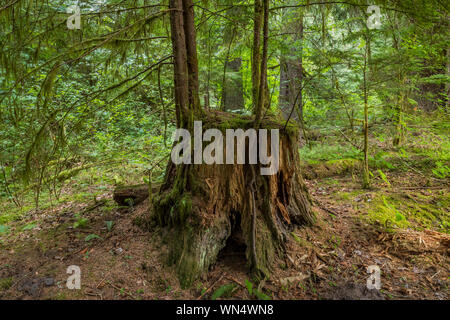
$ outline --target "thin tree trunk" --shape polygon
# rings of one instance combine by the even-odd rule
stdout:
[[[263,15],[264,19],[263,30],[263,49],[261,61],[260,74],[259,83],[258,98],[255,111],[255,128],[258,128],[261,120],[262,114],[263,109],[265,104],[267,83],[267,71],[268,49],[268,41],[269,25],[268,27],[269,19],[269,0],[264,0],[263,4]]]
[[[364,59],[364,66],[363,70],[364,74],[363,76],[364,104],[364,152],[363,175],[363,188],[370,188],[370,183],[369,160],[369,143],[368,138],[369,134],[368,115],[369,111],[368,110],[368,82],[367,75],[368,63],[370,60],[370,39],[367,35],[366,40],[366,45]]]
[[[299,104],[298,107],[298,115],[302,128],[303,131],[305,131],[304,125],[303,110],[303,49],[304,27],[304,21],[303,12],[301,12],[299,19],[299,38],[300,42],[299,57],[299,70],[298,81],[299,89],[298,87],[299,92],[299,96],[298,100]]]
[[[400,92],[397,95],[397,115],[396,134],[395,138],[393,140],[393,146],[397,147],[402,145],[402,144],[404,140],[404,134],[405,128],[404,124],[403,115],[405,108],[405,97],[404,88],[405,82],[404,77],[403,75],[399,75],[398,84],[399,82],[399,88]]]
[[[448,109],[450,105],[450,82],[447,82],[445,86],[446,90],[445,91],[446,100],[447,98],[446,105],[447,109]],[[450,77],[450,46],[446,51],[447,62],[446,63],[446,71],[447,77]],[[445,110],[447,111],[449,110]]]
[[[177,123],[177,127],[193,128],[193,122],[189,123],[191,116],[191,112],[189,106],[189,98],[188,75],[187,56],[186,41],[184,28],[183,7],[182,0],[169,0],[169,8],[171,11],[170,19],[171,25],[171,36],[174,58],[174,76],[175,96],[175,100]]]
[[[183,4],[184,26],[186,46],[187,60],[189,88],[189,99],[190,107],[194,112],[199,113],[201,110],[200,106],[199,93],[198,61],[197,57],[196,34],[194,18],[193,0],[183,0]]]
[[[223,86],[222,100],[221,102],[223,111],[227,111],[238,110],[244,109],[244,101],[243,82],[241,70],[242,60],[241,58],[236,58],[226,63],[226,70],[233,73],[233,77],[229,78],[224,77]]]
[[[303,13],[300,13],[299,18],[289,25],[286,29],[287,32],[293,32],[296,34],[293,38],[294,45],[292,45],[288,54],[282,56],[280,60],[280,85],[279,104],[284,118],[288,119],[290,115],[293,120],[298,121],[301,125],[303,114],[303,56],[302,52],[303,42]],[[295,102],[295,114],[291,115],[292,108]]]
[[[253,101],[252,101],[254,109],[257,109],[258,95],[259,89],[261,56],[260,52],[261,42],[261,30],[263,18],[263,9],[261,0],[255,0],[254,7],[254,23],[252,57],[252,97]]]

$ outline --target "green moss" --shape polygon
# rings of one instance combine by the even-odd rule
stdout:
[[[340,192],[337,194],[338,198],[340,198],[342,200],[351,200],[351,194],[346,192]]]
[[[177,204],[175,208],[177,209],[178,213],[178,217],[179,221],[183,223],[191,214],[192,210],[192,202],[190,194],[186,193],[184,193],[181,199],[179,199]]]
[[[288,136],[297,137],[300,129],[298,125],[297,125],[293,122],[289,122],[287,126],[286,127],[286,131],[288,135]]]
[[[13,278],[11,277],[7,278],[4,278],[0,279],[0,291],[4,291],[9,289],[13,284]]]
[[[87,166],[83,167],[78,167],[73,169],[65,170],[61,171],[57,177],[57,180],[60,181],[64,181],[69,179],[77,175],[79,172],[88,168]]]
[[[266,225],[257,221],[257,227],[258,232],[256,234],[256,252],[257,260],[256,265],[250,266],[252,268],[253,276],[257,279],[261,280],[265,277],[270,276],[271,270],[273,266],[275,259],[281,251],[280,248],[274,246],[278,243],[272,239],[272,232],[268,229]],[[250,248],[247,248],[247,261],[252,261]]]
[[[376,221],[388,227],[395,227],[402,228],[411,227],[419,230],[426,229],[436,229],[441,232],[450,233],[450,215],[447,209],[450,204],[450,196],[446,194],[431,194],[427,196],[418,193],[413,196],[408,194],[402,194],[392,193],[388,196],[383,196],[375,198],[369,209],[367,218],[372,222]]]
[[[311,160],[307,161],[306,163],[302,163],[302,172],[309,178],[322,178],[341,175],[348,173],[352,173],[360,170],[361,166],[361,161],[357,159],[349,158],[339,159],[325,161]]]
[[[403,213],[399,210],[397,208],[393,203],[388,201],[383,195],[381,198],[376,198],[373,205],[370,208],[368,212],[367,219],[371,222],[377,222],[386,227],[387,228],[407,228],[410,224]]]
[[[338,175],[342,174],[356,170],[360,170],[359,169],[361,165],[361,161],[356,159],[339,159],[337,160],[330,160],[326,162],[325,163],[326,168],[332,173],[336,175]]]
[[[450,215],[447,209],[450,205],[450,195],[446,194],[441,195],[435,194],[428,196],[416,194],[414,196],[400,197],[398,195],[394,195],[400,206],[406,213],[407,211],[409,220],[414,221],[419,229],[423,228],[432,229],[436,229],[442,232],[450,233]]]

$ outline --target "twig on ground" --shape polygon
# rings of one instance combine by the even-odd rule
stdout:
[[[315,199],[314,201],[318,207],[327,212],[336,216],[339,215],[339,214],[334,211],[331,210],[327,208],[321,203],[319,201]]]
[[[92,296],[99,297],[101,301],[102,299],[103,301],[103,297],[101,293],[89,292],[85,290],[84,293],[84,294],[88,296]]]
[[[224,277],[224,274],[222,274],[206,291],[197,298],[197,300],[199,300],[205,296],[216,284],[217,283]]]
[[[114,285],[111,281],[107,281],[107,283],[117,290],[119,290],[119,292],[123,292],[124,293],[133,299],[136,300],[136,298],[130,293],[126,291],[122,288],[120,288]]]
[[[246,286],[239,281],[233,277],[232,276],[228,276],[225,278],[229,279],[229,280],[234,282],[241,286],[241,287],[246,288]]]

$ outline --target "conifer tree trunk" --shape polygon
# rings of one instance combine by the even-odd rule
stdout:
[[[364,56],[363,77],[364,113],[364,121],[363,125],[364,133],[364,150],[363,173],[362,171],[363,179],[363,188],[370,188],[370,182],[369,159],[369,140],[368,142],[369,134],[369,127],[368,120],[369,122],[368,114],[369,116],[368,95],[368,65],[370,62],[370,56],[371,52],[370,47],[370,39],[367,35],[366,39],[365,52]]]
[[[225,65],[226,73],[233,73],[231,78],[226,77],[223,85],[222,102],[221,102],[224,111],[228,111],[239,110],[244,109],[244,102],[243,81],[241,72],[242,58],[236,58],[229,61],[227,61]]]
[[[260,51],[261,43],[261,32],[263,20],[263,11],[262,4],[261,0],[254,0],[254,26],[253,30],[252,63],[252,95],[254,106],[257,102],[259,94],[259,90],[261,55]]]
[[[298,20],[294,19],[295,23],[290,24],[285,31],[294,33],[293,41],[294,43],[287,54],[283,55],[280,60],[280,86],[279,103],[284,119],[292,118],[291,119],[302,123],[303,111],[303,56],[302,52],[303,42],[303,13],[300,13]],[[294,106],[294,111],[291,116],[291,111]]]

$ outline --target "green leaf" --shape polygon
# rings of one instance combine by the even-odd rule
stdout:
[[[257,298],[261,300],[271,300],[271,298],[267,295],[257,290],[254,290],[254,293]]]
[[[230,295],[235,288],[235,285],[232,283],[228,284],[227,284],[220,287],[214,292],[211,298],[212,300],[216,300],[218,298],[226,295]]]
[[[254,294],[253,293],[253,286],[252,282],[251,282],[247,279],[246,278],[245,282],[247,289],[250,295]]]
[[[114,224],[114,221],[106,221],[106,225],[109,232],[111,231]]]
[[[22,228],[22,231],[31,230],[35,228],[36,226],[36,224],[35,223],[31,223],[26,225]]]
[[[85,241],[88,242],[95,239],[102,239],[101,237],[95,234],[91,234],[85,237]]]
[[[387,178],[387,177],[381,169],[378,169],[378,173],[379,173],[382,179],[385,183],[387,183],[388,186],[391,187],[391,185],[388,179]]]
[[[9,227],[5,225],[0,225],[0,234],[5,233],[7,233],[9,229]]]
[[[86,227],[87,223],[88,223],[88,219],[86,218],[77,218],[79,219],[75,222],[74,223],[73,227],[76,228],[80,227],[82,228]]]

